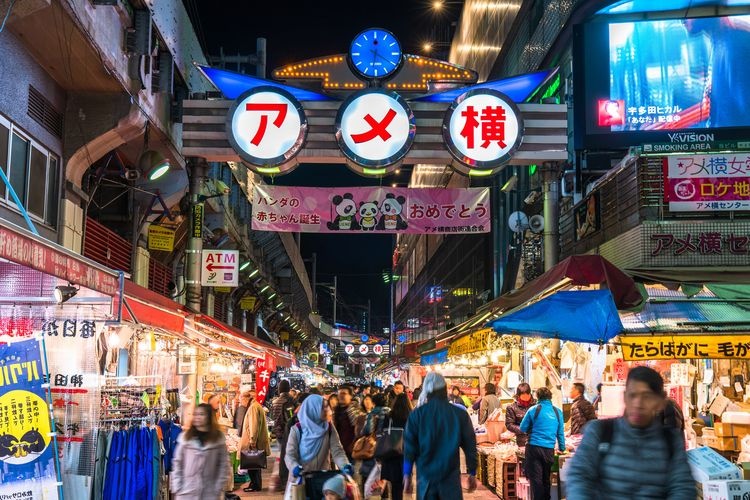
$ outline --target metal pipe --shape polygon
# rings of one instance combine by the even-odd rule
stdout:
[[[190,158],[189,165],[191,174],[189,191],[191,210],[190,238],[188,239],[186,253],[186,303],[187,307],[196,312],[200,312],[201,304],[201,265],[203,218],[203,204],[199,202],[201,182],[204,177],[207,165],[204,158]]]
[[[545,162],[542,169],[543,181],[543,210],[545,223],[543,232],[544,254],[544,270],[547,271],[557,264],[559,259],[559,175],[560,167],[557,163],[551,162]]]

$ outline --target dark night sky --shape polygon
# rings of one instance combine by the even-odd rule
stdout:
[[[250,54],[255,52],[255,39],[261,36],[267,38],[267,74],[280,66],[309,58],[346,52],[350,41],[360,31],[369,27],[380,27],[390,30],[398,37],[406,53],[419,53],[423,43],[448,30],[447,26],[458,18],[461,5],[446,5],[443,12],[436,14],[430,8],[432,2],[427,0],[385,0],[374,2],[351,0],[329,1],[294,1],[272,0],[237,1],[223,0],[184,0],[205,49],[216,56],[222,46],[225,54]],[[318,255],[318,282],[331,282],[334,274],[338,274],[339,298],[349,304],[366,304],[368,299],[372,299],[373,329],[387,325],[389,289],[382,281],[381,272],[390,267],[392,239],[390,235],[325,235],[305,234],[301,243],[303,257],[308,259],[314,251]],[[300,165],[293,173],[276,179],[276,183],[286,185],[343,187],[352,186],[379,185],[381,180],[360,177],[342,165]],[[330,317],[331,301],[325,290],[318,288],[320,311]],[[383,185],[408,181],[403,173],[401,178],[388,177],[382,180]],[[338,317],[346,321],[352,317],[341,309]],[[443,41],[447,41],[448,34],[443,34]]]

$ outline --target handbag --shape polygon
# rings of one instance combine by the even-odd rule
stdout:
[[[265,450],[242,450],[240,453],[240,468],[250,470],[263,469],[267,469],[267,459]]]
[[[404,429],[400,428],[392,427],[392,419],[391,419],[387,428],[384,428],[382,432],[377,436],[374,457],[381,460],[398,457],[403,455],[403,449]]]
[[[352,458],[356,460],[368,460],[373,458],[375,454],[376,442],[376,438],[374,434],[369,434],[359,438],[354,442],[352,452]]]

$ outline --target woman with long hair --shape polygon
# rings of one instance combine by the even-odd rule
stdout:
[[[228,453],[224,435],[219,428],[213,408],[208,404],[200,404],[195,408],[190,428],[179,436],[172,464],[172,470],[170,474],[170,486],[176,500],[219,500],[224,498],[224,490],[226,485],[228,472]]]
[[[390,487],[390,496],[391,500],[402,500],[403,496],[403,470],[404,456],[402,455],[381,460],[381,478],[389,481]],[[403,394],[396,395],[391,410],[380,423],[377,431],[381,432],[389,427],[400,429],[405,429],[408,418],[412,410],[412,405],[407,396]]]

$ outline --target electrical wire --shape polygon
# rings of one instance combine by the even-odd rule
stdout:
[[[15,1],[16,0],[11,0],[10,4],[1,24],[0,25],[0,33],[2,32],[9,17],[14,5]]]

